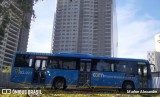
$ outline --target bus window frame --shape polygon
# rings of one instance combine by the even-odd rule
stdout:
[[[110,61],[112,60],[104,59],[92,59],[91,66],[91,71],[105,72],[113,72],[111,66],[112,65]],[[103,70],[101,71],[97,70],[97,65],[100,60],[104,60],[104,61],[107,67],[107,64],[109,64],[109,70]]]
[[[48,62],[49,63],[47,67],[47,68],[51,69],[55,69],[66,70],[78,70],[77,65],[78,63],[79,65],[78,60],[77,58],[69,57],[61,57],[51,56],[53,57],[49,57]],[[63,67],[65,62],[70,62],[74,61],[75,61],[75,68],[73,69],[66,69]],[[51,62],[54,58],[54,62],[56,59],[58,66],[55,68],[49,67],[51,66]],[[65,61],[67,59],[71,60],[72,59],[72,61]]]
[[[138,64],[137,62],[137,66],[140,65],[146,66],[147,68],[147,76],[144,76],[144,74],[141,76],[147,78],[147,79],[151,79],[151,70],[149,62],[142,62],[146,64]],[[140,76],[139,73],[138,75]]]
[[[138,63],[137,65],[135,61],[121,60],[113,60],[115,61],[114,64],[115,62],[114,67],[114,72],[122,73],[134,75],[138,75]],[[120,61],[127,62],[127,63],[126,68],[127,66],[127,65],[134,66],[135,64],[136,68],[135,66],[136,70],[137,71],[129,72],[131,73],[124,71],[126,72],[117,71],[116,69],[117,67],[115,66],[119,65],[119,63]],[[132,62],[132,64],[127,64],[130,62]],[[133,69],[134,69],[134,68],[133,67]]]
[[[34,68],[33,65],[33,61],[34,61],[32,57],[33,57],[33,55],[24,54],[20,54],[16,54],[14,62],[14,67],[28,68]],[[24,55],[25,55],[25,60],[27,65],[25,67],[24,65],[22,66],[23,63],[21,61],[20,65],[17,65],[17,59],[20,55],[21,58],[23,56],[24,58]],[[32,65],[30,67],[30,61],[32,58]],[[28,59],[26,59],[26,56],[28,56]],[[28,64],[27,61],[26,60],[28,60]],[[24,60],[23,61],[24,63]]]

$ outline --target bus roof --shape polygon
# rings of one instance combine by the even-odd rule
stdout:
[[[98,56],[89,54],[75,53],[66,52],[68,53],[64,52],[58,53],[53,54],[55,53],[44,53],[30,52],[16,52],[16,54],[26,54],[33,55],[46,56],[50,56],[65,57],[80,58],[95,59],[104,59],[117,60],[121,60],[136,61],[144,62],[148,61],[144,59],[140,59],[128,58],[120,58],[116,57],[104,56]]]
[[[49,53],[45,53],[33,52],[16,52],[16,54],[21,54],[34,55],[47,56],[53,56],[55,54]]]

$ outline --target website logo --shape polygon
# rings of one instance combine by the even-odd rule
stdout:
[[[2,94],[11,94],[11,89],[2,89]]]

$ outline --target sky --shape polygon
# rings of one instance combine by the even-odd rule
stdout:
[[[160,0],[117,0],[116,3],[117,16],[118,42],[118,57],[132,58],[136,58],[147,59],[147,51],[154,51],[155,49],[154,36],[159,33],[160,33],[160,11],[159,13],[160,5]],[[53,30],[54,16],[56,9],[56,1],[58,0],[45,0],[37,3],[34,7],[36,18],[31,24],[29,39],[27,51],[32,52],[39,52],[50,53],[51,49],[51,42],[52,34]]]

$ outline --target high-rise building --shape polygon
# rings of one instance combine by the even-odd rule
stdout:
[[[3,26],[4,24],[3,22],[8,21],[5,25],[7,25],[6,26],[1,33],[3,32],[4,34],[2,41],[1,39],[2,43],[0,48],[0,68],[5,68],[7,66],[11,65],[12,60],[13,58],[13,54],[16,52],[18,44],[19,36],[20,32],[21,22],[20,23],[21,19],[20,16],[16,14],[13,11],[9,10],[11,11],[7,13],[9,14],[5,17],[6,16],[1,16],[2,19],[0,27],[1,26]],[[6,0],[4,0],[1,4],[3,5],[1,6],[6,6],[6,8],[12,4],[12,6],[14,2]],[[22,13],[20,9],[18,9],[15,5],[13,6],[18,12]]]
[[[30,13],[25,13],[23,16],[23,18],[26,22],[27,20],[27,27],[21,27],[20,31],[19,40],[17,51],[19,51],[26,52],[27,50],[28,40],[30,28],[31,16],[33,15]],[[31,7],[32,7],[32,6],[31,5]]]
[[[147,57],[150,63],[155,65],[155,70],[153,71],[160,71],[160,34],[156,34],[158,35],[155,35],[155,51],[150,51],[147,53]]]
[[[155,67],[153,71],[160,71],[160,52],[154,51],[150,51],[147,53],[147,57],[150,63],[155,65]]]
[[[14,54],[17,50],[22,51],[26,51],[26,46],[21,46],[23,45],[27,45],[27,44],[29,29],[25,29],[22,23],[22,22],[24,18],[24,14],[20,8],[19,9],[19,4],[18,4],[13,0],[4,0],[0,3],[3,8],[4,6],[6,10],[5,14],[2,15],[2,11],[1,10],[0,17],[0,33],[4,33],[0,35],[0,43],[1,41],[0,48],[0,70],[6,67],[11,65],[12,63]],[[28,24],[30,24],[30,21],[31,20],[27,19],[29,20],[25,22],[29,22]],[[12,6],[12,10],[11,7],[8,6]],[[29,18],[29,16],[27,17]],[[5,28],[4,26],[5,24]]]
[[[156,51],[160,52],[160,34],[156,34],[158,35],[155,35],[155,47]]]
[[[55,18],[55,22],[53,34],[52,51],[52,53],[63,52],[70,52],[87,53],[95,55],[100,55],[117,56],[117,47],[118,43],[117,42],[116,21],[115,0],[57,0],[57,8]]]

